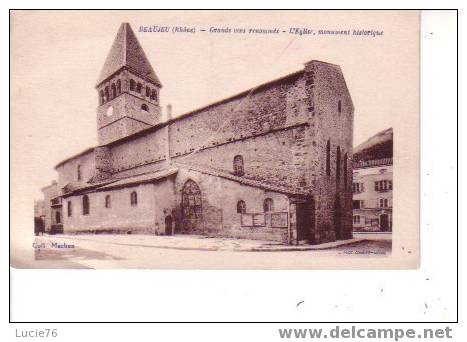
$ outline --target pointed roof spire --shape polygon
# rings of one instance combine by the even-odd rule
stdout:
[[[122,23],[116,37],[108,54],[105,62],[97,82],[97,86],[113,74],[123,67],[127,68],[140,76],[148,79],[160,86],[162,86],[136,37],[129,23]]]

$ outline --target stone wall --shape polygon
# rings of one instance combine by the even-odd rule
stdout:
[[[336,240],[335,219],[336,201],[341,208],[341,238],[351,238],[352,216],[352,195],[351,191],[352,179],[352,162],[353,118],[353,105],[340,67],[326,63],[313,61],[306,66],[307,86],[313,94],[311,105],[312,110],[309,134],[312,140],[312,151],[308,164],[308,175],[313,186],[313,192],[316,205],[316,225],[317,229],[315,238],[317,243]],[[326,175],[326,146],[329,139],[331,150],[330,162],[331,170],[330,175]],[[337,155],[337,146],[341,151],[340,166],[340,179],[336,177]],[[346,163],[347,169],[343,170]]]
[[[58,172],[58,186],[61,190],[66,184],[70,183],[76,186],[80,186],[85,184],[95,176],[96,168],[94,149],[91,149],[61,164],[56,167],[56,171]],[[81,180],[78,180],[77,173],[78,165],[80,165]]]
[[[83,195],[71,196],[64,199],[63,204],[63,212],[65,233],[86,232],[140,233],[151,234],[163,234],[165,229],[164,225],[165,213],[172,210],[171,205],[172,201],[170,199],[173,193],[173,186],[170,181],[164,181],[154,184],[143,184],[124,188],[93,192],[88,194],[90,205],[90,211],[88,215],[83,215],[82,206]],[[131,206],[130,195],[132,191],[136,191],[138,201],[136,206]],[[108,194],[111,199],[111,208],[105,208],[105,198]],[[72,202],[72,215],[68,216],[68,202]]]
[[[181,211],[182,189],[186,182],[190,179],[197,183],[201,191],[202,198],[203,218],[203,223],[200,231],[195,232],[205,234],[216,236],[221,236],[268,240],[287,241],[287,227],[279,228],[275,228],[271,227],[270,222],[266,219],[266,225],[262,227],[256,227],[242,226],[241,218],[241,214],[237,213],[237,202],[241,200],[246,201],[246,213],[263,213],[263,203],[266,198],[271,198],[274,203],[274,212],[288,212],[288,199],[287,195],[282,194],[245,185],[223,178],[205,174],[197,171],[182,168],[179,171],[175,181],[175,205],[176,205],[174,214],[179,225],[181,220]]]

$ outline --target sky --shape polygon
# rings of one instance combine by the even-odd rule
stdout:
[[[403,120],[404,115],[418,114],[418,69],[419,57],[417,12],[377,11],[363,13],[359,11],[244,12],[98,11],[87,12],[73,11],[15,11],[11,18],[11,111],[10,115],[12,183],[12,205],[32,209],[32,200],[41,198],[41,189],[57,177],[53,167],[61,160],[97,144],[96,111],[98,97],[94,86],[121,22],[129,22],[163,86],[160,97],[163,110],[167,104],[172,104],[174,117],[303,68],[303,64],[314,59],[341,65],[355,107],[354,122],[354,146],[382,130],[393,127],[396,139],[409,123]],[[184,26],[204,29],[233,27],[252,28],[277,28],[288,32],[291,27],[330,30],[377,30],[385,32],[381,37],[274,34],[229,34],[202,32],[178,34],[166,33],[141,33],[137,30],[141,25]]]

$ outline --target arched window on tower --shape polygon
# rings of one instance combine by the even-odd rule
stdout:
[[[330,157],[331,145],[330,140],[327,141],[326,150],[326,175],[330,176],[331,172]]]
[[[104,91],[102,90],[100,90],[99,95],[99,101],[100,105],[104,104],[105,100]]]
[[[115,84],[112,84],[111,87],[111,95],[112,99],[116,97],[117,95],[116,87]]]
[[[142,90],[142,85],[141,83],[137,83],[136,88],[136,92],[137,92],[141,94]]]
[[[121,80],[119,79],[118,81],[117,79],[116,88],[117,95],[120,95],[121,93]]]
[[[142,104],[141,106],[141,110],[144,111],[149,112],[149,109],[147,105],[146,104]]]
[[[274,209],[274,204],[272,199],[270,198],[266,198],[263,203],[263,206],[264,212],[272,212]]]
[[[130,91],[135,91],[136,85],[135,81],[132,79],[130,79]]]
[[[344,155],[344,167],[343,165],[344,171],[344,187],[345,191],[347,191],[348,181],[348,169],[347,171],[348,165],[348,155],[346,152]]]
[[[342,104],[340,99],[338,102],[338,113],[340,114],[342,111]]]
[[[90,207],[89,198],[87,195],[84,195],[82,199],[82,211],[83,215],[89,215],[90,211]]]
[[[110,97],[109,99],[109,88],[107,87],[105,87],[105,102],[109,101]]]
[[[341,157],[341,153],[339,145],[337,148],[336,155],[336,180],[338,180],[340,179],[340,175]]]
[[[245,214],[246,212],[246,205],[245,201],[241,200],[237,202],[237,213]]]
[[[233,160],[233,167],[234,175],[239,176],[243,176],[244,174],[244,164],[243,157],[240,155],[236,155]]]
[[[151,100],[154,100],[154,102],[157,98],[156,90],[154,88],[151,93]]]
[[[131,206],[137,206],[138,201],[137,196],[137,195],[136,191],[132,191],[134,192],[131,192],[130,196],[130,200]]]
[[[150,93],[151,91],[149,87],[150,86],[146,86],[146,97],[150,97]]]
[[[77,179],[79,182],[82,178],[81,173],[81,167],[79,164],[77,167]]]

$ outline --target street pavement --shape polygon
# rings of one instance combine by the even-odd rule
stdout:
[[[89,268],[93,269],[112,268],[207,269],[292,269],[315,268],[319,265],[335,265],[330,268],[336,268],[341,260],[344,265],[348,259],[363,258],[383,258],[391,254],[391,243],[390,236],[357,237],[352,240],[314,246],[288,246],[268,241],[236,239],[211,238],[202,236],[187,236],[107,235],[60,235],[36,237],[34,245],[34,260],[19,260],[14,267],[23,268]]]

